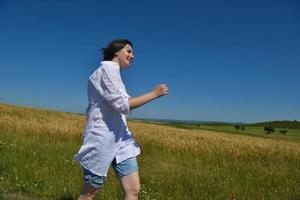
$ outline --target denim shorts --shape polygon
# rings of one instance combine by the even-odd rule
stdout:
[[[134,172],[138,171],[138,166],[137,162],[136,157],[131,157],[133,158],[130,158],[117,164],[115,158],[112,162],[112,166],[117,176],[120,178],[124,176],[128,175]],[[99,176],[94,174],[88,170],[84,168],[83,167],[84,176],[83,174],[84,182],[91,185],[95,188],[98,189],[102,187],[103,187],[105,180],[106,177],[104,176]]]

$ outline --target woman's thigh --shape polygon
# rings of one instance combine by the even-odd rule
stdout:
[[[140,182],[138,170],[138,166],[136,157],[131,157],[133,158],[130,158],[117,164],[115,160],[112,163],[112,165],[114,169],[117,176],[119,177],[121,185],[122,188],[125,193],[132,191],[133,192],[138,192],[140,188]]]

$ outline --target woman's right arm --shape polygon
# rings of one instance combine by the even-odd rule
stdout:
[[[128,101],[129,101],[129,106],[131,111],[132,110],[145,104],[155,99],[168,94],[168,88],[166,84],[162,84],[157,86],[153,89],[153,90],[149,92],[139,96],[134,97],[130,97]]]

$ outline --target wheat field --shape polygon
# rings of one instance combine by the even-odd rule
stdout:
[[[300,140],[287,140],[275,138],[266,138],[202,130],[188,130],[130,120],[127,125],[141,146],[142,154],[138,157],[139,169],[142,187],[140,194],[140,199],[200,199],[300,199]],[[75,199],[80,191],[82,180],[81,170],[73,159],[73,155],[80,149],[82,133],[85,123],[85,116],[76,114],[59,112],[0,104],[0,199]],[[105,187],[98,194],[97,199],[122,199],[122,193],[117,179],[111,169]]]

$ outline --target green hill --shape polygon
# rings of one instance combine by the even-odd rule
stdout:
[[[276,128],[285,128],[296,129],[300,129],[300,121],[295,121],[297,120],[291,121],[287,120],[284,120],[280,121],[275,121],[261,122],[253,124],[249,124],[249,126],[258,126],[262,127],[269,126]]]

